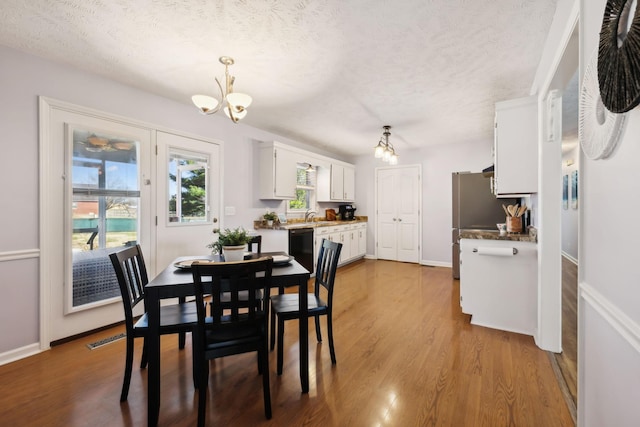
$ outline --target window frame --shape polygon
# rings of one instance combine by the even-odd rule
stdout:
[[[297,199],[287,200],[285,212],[293,214],[303,214],[308,210],[314,210],[317,202],[317,175],[315,169],[308,171],[310,164],[308,163],[296,163],[296,174],[297,176],[300,169],[304,170],[307,176],[307,184],[298,183],[298,177],[296,177],[296,195],[298,191],[305,191],[308,199],[307,205],[303,208],[297,208],[291,207],[291,202],[299,199]]]

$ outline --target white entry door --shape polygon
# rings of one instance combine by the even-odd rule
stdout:
[[[420,204],[421,206],[420,165],[403,167],[381,168],[376,170],[376,201],[377,223],[376,232],[377,258],[382,259],[418,263],[420,259],[421,223]]]
[[[157,198],[156,273],[158,273],[177,257],[205,255],[212,251],[206,246],[215,239],[212,229],[218,228],[221,208],[221,179],[222,175],[220,159],[221,146],[219,142],[202,140],[166,132],[157,132]]]

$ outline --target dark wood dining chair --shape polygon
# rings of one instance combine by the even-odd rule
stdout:
[[[315,318],[316,333],[318,342],[322,342],[319,317],[326,314],[331,359],[332,363],[336,363],[335,351],[333,338],[332,313],[333,291],[338,261],[343,244],[323,239],[318,256],[317,266],[315,276],[314,292],[307,294],[309,316]],[[270,297],[272,312],[277,319],[277,374],[281,376],[283,368],[283,349],[284,327],[285,320],[299,319],[299,294],[278,294]],[[272,337],[271,342],[271,350],[274,346],[275,322],[272,321],[271,330]],[[321,299],[321,291],[324,287],[326,291],[326,300]]]
[[[208,381],[209,377],[209,360],[221,357],[256,351],[258,355],[258,371],[263,376],[263,391],[265,415],[268,420],[272,417],[269,374],[268,347],[268,291],[270,287],[273,261],[272,257],[263,257],[259,259],[236,262],[197,262],[192,265],[198,320],[197,329],[194,335],[194,367],[197,377],[198,399],[198,426],[205,426]],[[205,293],[210,295],[210,317],[206,315]],[[230,302],[222,302],[223,289],[231,295]],[[240,300],[239,294],[247,295],[247,300]]]
[[[141,360],[140,368],[145,369],[147,364],[146,337],[148,333],[148,321],[145,306],[145,313],[135,322],[133,310],[141,301],[144,305],[145,287],[149,281],[142,251],[139,244],[109,255],[116,274],[122,298],[125,316],[126,338],[126,357],[124,377],[120,401],[127,401],[131,377],[134,351],[134,338],[139,337],[145,338]],[[197,325],[197,312],[195,302],[160,306],[160,334],[179,334],[179,348],[183,349],[185,345],[185,334],[194,330]]]

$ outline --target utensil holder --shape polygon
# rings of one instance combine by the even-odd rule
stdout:
[[[506,224],[507,232],[518,233],[522,232],[522,217],[514,217],[508,216],[510,217],[506,217]]]

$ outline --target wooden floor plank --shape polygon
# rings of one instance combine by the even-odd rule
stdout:
[[[294,322],[288,322],[285,335],[285,362],[283,376],[275,375],[275,353],[270,357],[273,420],[264,419],[261,383],[254,355],[228,357],[212,362],[207,415],[209,425],[240,426],[280,426],[284,425],[335,426],[567,426],[574,425],[546,353],[536,347],[532,337],[470,325],[468,316],[461,313],[459,305],[459,282],[451,278],[451,269],[385,261],[364,260],[340,269],[336,280],[334,321],[337,365],[331,365],[327,342],[315,344],[315,332],[310,321],[310,393],[300,393],[297,352],[297,329]],[[122,332],[123,327],[116,327],[55,347],[50,351],[0,367],[0,417],[3,425],[30,426],[146,426],[146,371],[138,369],[142,343],[138,340],[128,403],[120,404],[119,399],[124,363],[125,342],[120,340],[91,351],[85,344]],[[160,426],[192,426],[196,420],[197,396],[191,381],[191,345],[189,336],[185,350],[177,350],[177,337],[165,336],[162,340],[162,381]],[[323,336],[326,340],[326,323],[322,320]]]

